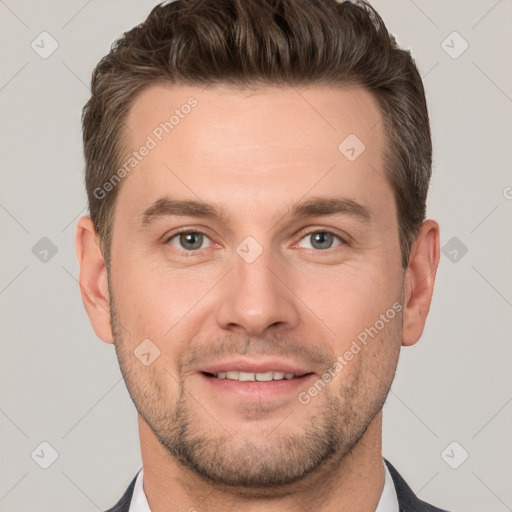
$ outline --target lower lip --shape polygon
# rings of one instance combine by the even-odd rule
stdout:
[[[221,379],[201,373],[200,375],[215,391],[233,395],[243,399],[268,399],[281,397],[293,393],[298,394],[301,390],[306,388],[314,379],[315,375],[311,373],[297,378],[263,382],[259,381],[239,381],[231,379]]]

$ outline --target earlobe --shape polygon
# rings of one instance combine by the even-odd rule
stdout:
[[[98,243],[98,236],[94,228],[93,222],[89,216],[84,216],[78,220],[75,239],[75,247],[79,265],[79,284],[83,303],[93,328],[98,337],[107,343],[114,343],[110,321],[110,303],[108,287],[107,271],[102,253]]]
[[[439,226],[436,221],[428,220],[423,223],[416,239],[412,245],[410,253],[409,264],[405,275],[402,345],[407,346],[415,344],[421,337],[430,307],[436,274],[440,258],[439,239]]]

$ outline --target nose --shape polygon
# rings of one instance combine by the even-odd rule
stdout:
[[[249,263],[237,254],[234,254],[234,267],[227,277],[223,292],[219,298],[219,304],[217,310],[217,321],[220,328],[240,334],[254,336],[261,336],[267,331],[289,330],[297,327],[300,319],[298,305],[299,299],[293,294],[293,283],[289,283],[291,273],[284,271],[282,262],[279,268],[269,251],[265,251],[254,261]]]

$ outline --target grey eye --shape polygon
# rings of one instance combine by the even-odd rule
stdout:
[[[311,240],[309,248],[322,250],[324,249],[328,249],[334,246],[333,244],[335,239],[342,240],[338,236],[330,232],[326,231],[316,231],[307,234],[302,240]],[[339,243],[334,245],[340,245],[341,241]]]
[[[178,233],[170,238],[168,241],[175,247],[179,249],[183,249],[188,251],[192,251],[196,250],[201,249],[204,242],[207,237],[203,233],[191,231],[187,232]]]

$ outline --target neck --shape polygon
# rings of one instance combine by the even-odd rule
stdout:
[[[375,512],[384,484],[384,475],[381,440],[382,436],[382,412],[379,412],[370,424],[362,437],[349,453],[340,460],[334,457],[330,462],[300,481],[281,488],[250,493],[234,488],[220,487],[204,479],[175,460],[161,445],[146,422],[139,416],[139,431],[144,472],[143,479],[144,490],[152,512],[166,512],[198,509],[202,512],[221,512],[239,510],[243,507],[244,512],[277,511],[303,512],[303,510],[316,510],[324,512],[347,510],[354,512]]]

